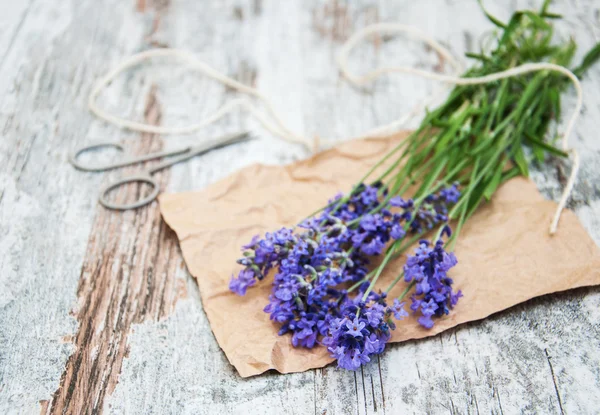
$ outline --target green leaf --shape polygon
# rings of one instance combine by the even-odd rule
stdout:
[[[489,201],[499,185],[501,180],[502,174],[503,163],[500,163],[497,168],[492,178],[488,183],[483,193],[484,197]]]
[[[541,150],[549,152],[557,156],[564,157],[568,157],[568,153],[565,152],[559,149],[554,146],[539,139],[530,134],[531,133],[526,132],[525,135],[527,143],[531,144],[534,149],[537,148],[541,149]]]
[[[490,146],[490,142],[492,141],[491,137],[487,136],[483,136],[478,139],[478,141],[479,141],[475,147],[470,150],[469,155],[473,156],[476,155],[481,152],[488,149]]]
[[[532,147],[532,150],[536,161],[540,163],[544,161],[545,157],[545,153],[544,153],[543,149],[537,146],[533,146],[535,147]]]
[[[560,92],[556,89],[553,88],[548,91],[548,98],[551,105],[552,111],[552,116],[555,120],[560,113],[561,113],[560,96]]]
[[[478,2],[482,10],[487,18],[495,25],[500,28],[506,28],[506,24],[502,22],[498,19],[486,11],[483,5],[482,0],[478,0]]]
[[[586,54],[580,65],[573,70],[573,72],[576,76],[581,77],[594,63],[600,59],[600,41]]]
[[[521,146],[517,146],[513,156],[513,161],[515,162],[523,176],[528,177],[528,165],[526,160]]]
[[[517,12],[531,19],[531,20],[539,29],[543,29],[546,30],[551,29],[551,25],[547,22],[539,15],[534,12],[526,10],[518,12]]]
[[[542,14],[541,16],[548,19],[559,19],[563,18],[563,15],[556,13],[547,12],[547,13]]]
[[[483,54],[474,53],[470,52],[466,52],[465,55],[466,57],[478,60],[484,62],[484,63],[491,62],[490,58],[486,56]]]
[[[435,119],[431,119],[430,123],[433,127],[442,128],[447,128],[451,126],[452,124],[449,122],[445,120],[437,119],[439,118],[433,118]]]
[[[539,15],[543,15],[548,12],[547,11],[547,10],[550,4],[550,1],[552,0],[544,0],[544,1],[540,9]]]
[[[561,47],[558,47],[552,58],[554,63],[560,65],[564,66],[568,66],[573,58],[576,51],[576,43],[571,38],[568,43]],[[563,82],[568,82],[568,79],[561,75],[561,79],[563,79]],[[554,76],[558,76],[555,73]]]
[[[500,185],[511,179],[519,175],[520,172],[518,168],[516,167],[514,167],[503,173],[501,181]]]
[[[562,18],[562,15],[550,12],[547,11],[551,0],[545,0],[540,10],[539,15],[545,18],[554,19],[558,19]]]
[[[535,98],[539,91],[540,85],[544,79],[548,75],[546,71],[542,71],[535,75],[533,79],[529,82],[523,93],[522,93],[517,106],[516,111],[520,113],[527,107],[531,100]]]
[[[472,194],[469,200],[467,214],[467,218],[471,216],[474,211],[478,208],[483,199],[483,193],[486,187],[484,183],[480,183],[482,184],[477,185]]]

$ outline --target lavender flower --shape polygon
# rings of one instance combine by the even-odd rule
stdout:
[[[429,196],[418,210],[413,201],[397,196],[387,199],[387,190],[380,183],[372,186],[360,184],[348,198],[337,195],[321,213],[299,224],[300,233],[285,227],[262,238],[255,236],[243,249],[243,257],[237,261],[244,267],[236,278],[232,277],[229,288],[240,296],[274,270],[271,295],[264,311],[270,315],[270,319],[280,326],[279,335],[290,333],[292,346],[311,348],[318,344],[320,336],[341,367],[355,369],[369,361],[372,355],[381,353],[390,337],[390,330],[396,328],[391,316],[399,320],[408,315],[398,298],[388,307],[385,301],[385,294],[370,293],[365,303],[359,301],[370,285],[366,278],[370,257],[380,255],[390,241],[405,238],[407,230],[413,233],[435,221],[447,220],[442,215],[457,196],[457,190],[448,188],[436,195]],[[417,289],[418,295],[426,295],[432,290],[423,273]],[[351,296],[343,287],[362,281],[355,296]],[[424,247],[417,258],[425,261],[432,249]],[[431,308],[419,308],[424,316],[435,313]],[[436,211],[433,220],[427,215]],[[416,268],[412,272],[413,277],[419,273]],[[400,212],[391,212],[396,208],[400,208]]]
[[[449,187],[443,189],[436,193],[427,196],[416,211],[413,200],[403,201],[402,199],[395,201],[404,210],[403,215],[406,221],[410,222],[410,231],[414,234],[419,234],[449,220],[447,216],[449,206],[457,202],[460,196],[460,193],[455,183]]]
[[[229,285],[230,290],[241,296],[245,295],[247,288],[253,286],[256,282],[253,271],[249,269],[243,269],[239,274],[237,279],[233,277],[232,278]]]
[[[461,291],[453,292],[452,287],[453,281],[446,273],[458,263],[454,254],[445,251],[443,242],[440,238],[432,248],[427,240],[421,240],[419,246],[415,251],[415,255],[409,257],[404,268],[406,282],[415,281],[416,289],[412,298],[411,311],[422,314],[417,321],[425,328],[432,328],[434,324],[433,317],[448,314],[450,309],[455,306],[458,300],[462,295]]]
[[[406,312],[404,308],[405,304],[404,302],[400,302],[400,300],[398,299],[394,299],[393,305],[389,307],[389,311],[394,315],[395,319],[400,320],[401,320],[405,317],[408,316],[408,312]]]
[[[371,356],[382,353],[391,336],[390,318],[391,310],[386,307],[384,295],[373,294],[367,303],[354,300],[347,300],[342,306],[341,312],[342,316],[330,320],[328,331],[322,342],[326,345],[332,356],[336,358],[339,367],[351,370],[356,370],[371,360]]]
[[[288,249],[292,246],[296,239],[291,230],[287,228],[283,228],[278,231],[273,233],[267,233],[264,239],[259,239],[258,235],[254,237],[250,243],[242,247],[244,251],[244,257],[238,260],[238,263],[245,266],[245,269],[241,270],[236,279],[233,275],[229,285],[230,290],[240,295],[245,295],[247,288],[253,286],[257,280],[262,280],[272,267],[276,265],[287,256]]]
[[[458,189],[457,184],[453,184],[453,185],[447,188],[442,190],[439,195],[447,204],[452,204],[457,203],[461,193]]]

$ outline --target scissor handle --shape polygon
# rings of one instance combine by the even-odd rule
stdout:
[[[112,147],[122,151],[124,147],[118,143],[111,141],[99,141],[89,145],[80,147],[75,150],[69,157],[69,162],[76,168],[83,171],[95,172],[102,171],[112,168],[105,165],[93,166],[87,166],[78,161],[79,155],[90,150],[105,147]]]
[[[152,202],[157,196],[159,192],[159,183],[147,174],[140,174],[127,177],[118,180],[107,185],[101,189],[99,201],[105,208],[116,210],[126,210],[133,209],[144,206]],[[107,200],[107,195],[109,191],[131,182],[142,182],[150,184],[153,188],[149,195],[135,202],[127,204],[117,204]]]
[[[82,171],[95,172],[104,171],[127,166],[159,158],[176,155],[183,154],[190,151],[190,146],[182,148],[151,153],[145,155],[126,158],[115,162],[111,162],[101,165],[90,166],[82,164],[78,159],[81,154],[90,150],[105,147],[113,147],[123,151],[123,147],[118,143],[111,141],[99,141],[86,146],[78,147],[70,156],[69,161],[73,166]]]

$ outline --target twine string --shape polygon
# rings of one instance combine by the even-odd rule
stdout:
[[[239,108],[249,113],[271,134],[288,142],[300,144],[311,150],[317,150],[317,138],[311,139],[290,130],[277,112],[268,98],[257,89],[239,82],[225,75],[207,64],[191,53],[178,49],[162,48],[149,50],[135,54],[119,63],[115,68],[97,81],[89,96],[88,105],[90,111],[99,118],[111,124],[134,131],[165,135],[180,134],[192,134],[213,123]],[[575,149],[569,148],[569,140],[583,104],[583,91],[579,80],[571,71],[562,66],[550,63],[528,63],[503,71],[481,77],[463,78],[459,76],[462,71],[462,66],[447,49],[430,37],[416,28],[396,23],[380,23],[365,27],[349,38],[342,47],[337,59],[337,63],[342,76],[351,84],[357,87],[364,86],[389,73],[399,73],[416,76],[452,85],[477,85],[534,72],[543,71],[557,72],[567,77],[574,85],[577,97],[576,103],[562,137],[562,149],[569,154],[572,161],[572,169],[550,225],[549,231],[551,235],[555,234],[562,213],[573,189],[580,165],[579,157]],[[227,102],[219,108],[211,115],[193,124],[176,127],[157,126],[120,117],[105,110],[98,106],[97,100],[102,91],[116,78],[125,71],[156,58],[160,58],[181,61],[191,69],[245,95]],[[401,33],[425,43],[440,55],[453,69],[452,74],[443,74],[406,66],[380,66],[362,75],[353,74],[348,67],[348,59],[351,52],[360,42],[369,36],[385,34],[389,35]],[[424,101],[414,106],[412,110],[394,121],[352,138],[361,138],[385,135],[399,128],[419,113],[428,105],[440,97],[441,90]],[[260,110],[252,99],[261,102],[264,110]]]

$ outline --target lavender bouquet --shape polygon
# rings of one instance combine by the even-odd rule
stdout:
[[[294,228],[282,228],[261,238],[257,235],[242,248],[243,257],[237,261],[243,268],[230,282],[230,290],[242,296],[248,289],[273,274],[272,289],[265,311],[279,328],[279,335],[289,335],[295,347],[325,346],[342,368],[355,370],[383,351],[397,323],[412,312],[423,327],[429,329],[455,307],[463,294],[454,288],[451,271],[458,261],[452,250],[464,224],[484,200],[489,200],[502,183],[518,175],[528,176],[528,164],[545,162],[548,155],[567,156],[547,138],[552,121],[560,116],[560,94],[567,82],[559,75],[544,71],[485,84],[456,87],[442,105],[426,114],[418,129],[369,170],[350,192],[336,196],[323,208],[307,217]],[[574,42],[552,43],[552,27],[547,21],[558,16],[547,13],[547,1],[540,12],[516,12],[507,25],[488,15],[500,29],[496,48],[489,53],[467,55],[480,62],[463,77],[480,77],[530,62],[549,62],[568,67],[575,50]],[[404,255],[415,246],[389,287],[377,287],[377,280],[393,258]],[[573,71],[579,77],[600,55],[600,45],[596,45]],[[387,295],[397,283],[406,286],[398,297],[391,298]]]

